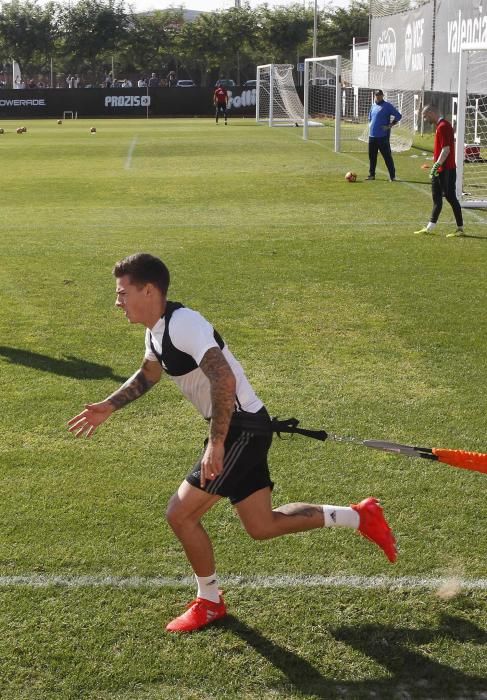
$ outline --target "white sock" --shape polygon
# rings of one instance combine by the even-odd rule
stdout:
[[[350,507],[344,507],[329,505],[323,505],[324,521],[324,527],[346,527],[358,529],[360,522],[360,516],[355,510]]]
[[[428,232],[433,231],[436,226],[436,223],[430,222],[429,221],[426,227],[426,228]]]
[[[215,573],[212,576],[202,577],[195,576],[198,585],[198,589],[197,596],[213,602],[218,603],[220,599],[220,597],[217,577]]]

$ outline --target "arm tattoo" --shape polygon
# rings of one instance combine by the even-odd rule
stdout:
[[[131,377],[117,390],[111,395],[107,399],[114,407],[116,411],[134,400],[138,398],[148,391],[155,384],[147,378],[142,369],[140,369]]]
[[[287,516],[296,516],[312,518],[323,515],[323,510],[321,506],[304,503],[290,503],[274,509],[275,512],[281,513]]]
[[[219,348],[212,348],[205,353],[200,365],[201,369],[208,378],[210,382],[210,387],[212,407],[212,415],[210,425],[210,439],[217,441],[224,441],[226,437],[228,430],[235,403],[236,383],[235,377],[222,352]]]

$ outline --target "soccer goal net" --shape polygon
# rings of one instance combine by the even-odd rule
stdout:
[[[421,94],[413,91],[385,89],[381,84],[380,76],[374,76],[372,71],[367,77],[364,86],[354,83],[354,74],[352,62],[339,56],[319,57],[305,60],[304,93],[304,113],[303,139],[329,140],[333,144],[335,151],[364,151],[368,142],[368,115],[374,100],[374,89],[383,88],[384,98],[395,106],[402,114],[402,118],[398,126],[394,127],[391,132],[391,149],[395,152],[410,150],[421,106]],[[323,129],[310,129],[310,124],[320,124]]]
[[[456,142],[457,182],[457,195],[463,207],[487,207],[487,44],[463,46],[460,54]]]
[[[264,122],[271,126],[301,126],[303,122],[303,105],[297,93],[293,76],[293,66],[289,64],[268,64],[257,67],[256,106],[256,120],[259,124]]]

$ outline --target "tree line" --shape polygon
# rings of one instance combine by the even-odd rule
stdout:
[[[255,77],[255,66],[264,63],[296,63],[312,55],[313,26],[314,20],[313,10],[300,4],[270,9],[266,4],[251,10],[249,6],[199,14],[192,20],[185,19],[184,8],[174,8],[138,14],[122,0],[80,0],[66,4],[51,2],[41,6],[34,0],[13,0],[2,4],[0,10],[0,59],[6,72],[13,59],[19,63],[23,75],[49,75],[53,64],[55,77],[77,73],[83,81],[98,84],[113,65],[117,76],[157,73],[161,77],[174,69],[180,77],[188,77],[203,85],[211,84],[218,77],[228,77],[240,82]],[[348,57],[353,37],[368,37],[368,0],[351,0],[348,9],[327,7],[319,11],[317,39],[318,55],[340,54]]]

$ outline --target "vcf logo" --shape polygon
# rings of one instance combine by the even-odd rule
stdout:
[[[406,28],[405,37],[405,66],[406,70],[410,69],[412,55],[413,49],[413,40],[412,29],[411,24],[408,24]]]
[[[377,53],[376,57],[378,66],[388,69],[393,70],[396,63],[396,36],[394,28],[390,27],[384,30],[383,30],[377,42]]]

